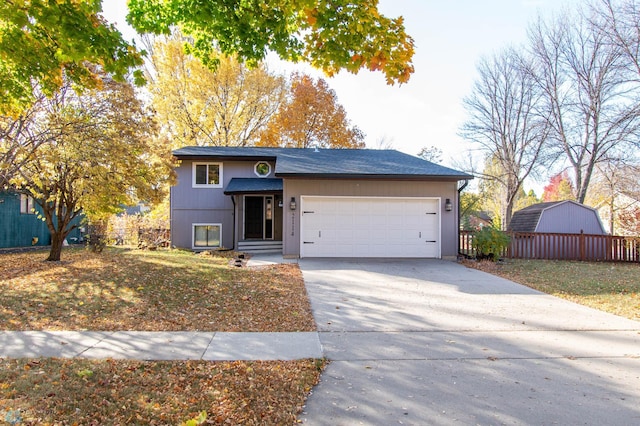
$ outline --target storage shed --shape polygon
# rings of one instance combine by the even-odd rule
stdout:
[[[596,210],[592,208],[570,200],[549,202],[535,204],[515,212],[508,227],[508,231],[519,232],[555,233],[572,234],[579,234],[606,235],[606,231],[602,223]]]
[[[608,251],[606,241],[600,238],[586,238],[587,235],[596,236],[607,234],[595,209],[573,201],[567,201],[549,202],[536,204],[515,212],[507,230],[513,232],[510,247],[511,254],[521,258],[598,260],[606,258]]]

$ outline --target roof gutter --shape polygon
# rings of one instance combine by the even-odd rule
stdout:
[[[366,179],[377,180],[383,179],[396,180],[411,180],[422,181],[426,180],[439,181],[456,181],[465,180],[465,182],[472,178],[467,175],[422,175],[400,174],[359,174],[337,173],[316,173],[300,172],[293,173],[276,171],[275,176],[283,178],[304,178],[327,179],[368,180]]]
[[[202,154],[173,154],[174,158],[181,160],[220,161],[275,161],[278,159],[272,155],[250,155],[245,156],[223,155],[218,155],[214,154],[210,155]]]

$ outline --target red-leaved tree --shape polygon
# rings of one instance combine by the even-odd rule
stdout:
[[[544,187],[544,191],[542,197],[544,202],[559,201],[571,199],[575,199],[574,190],[571,180],[568,175],[567,171],[565,171],[552,176],[548,185]]]

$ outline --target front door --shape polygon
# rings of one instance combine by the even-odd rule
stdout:
[[[273,210],[274,196],[244,196],[244,239],[273,239]]]

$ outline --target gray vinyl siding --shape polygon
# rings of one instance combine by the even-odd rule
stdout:
[[[333,196],[399,197],[429,197],[440,198],[441,218],[441,256],[445,258],[457,256],[458,238],[458,221],[457,182],[437,181],[375,180],[371,179],[361,180],[297,179],[289,178],[284,180],[284,231],[283,252],[284,256],[297,257],[300,253],[300,208],[293,212],[288,208],[292,196],[300,207],[300,197],[316,195]],[[454,206],[453,211],[447,212],[444,207],[446,197],[450,199]]]
[[[222,162],[222,188],[192,188],[192,163],[221,163],[214,159],[210,160],[183,160],[176,169],[177,177],[177,184],[171,188],[171,223],[172,245],[179,248],[192,249],[192,225],[198,223],[222,224],[222,246],[228,248],[234,247],[234,208],[231,196],[224,195],[224,189],[232,178],[236,177],[257,178],[253,171],[256,161],[232,161]],[[270,163],[273,171],[269,177],[273,177],[274,164]]]
[[[590,208],[571,202],[565,202],[545,209],[540,216],[536,232],[545,233],[564,233],[577,234],[581,233],[602,235],[606,234],[601,222],[596,212]]]

